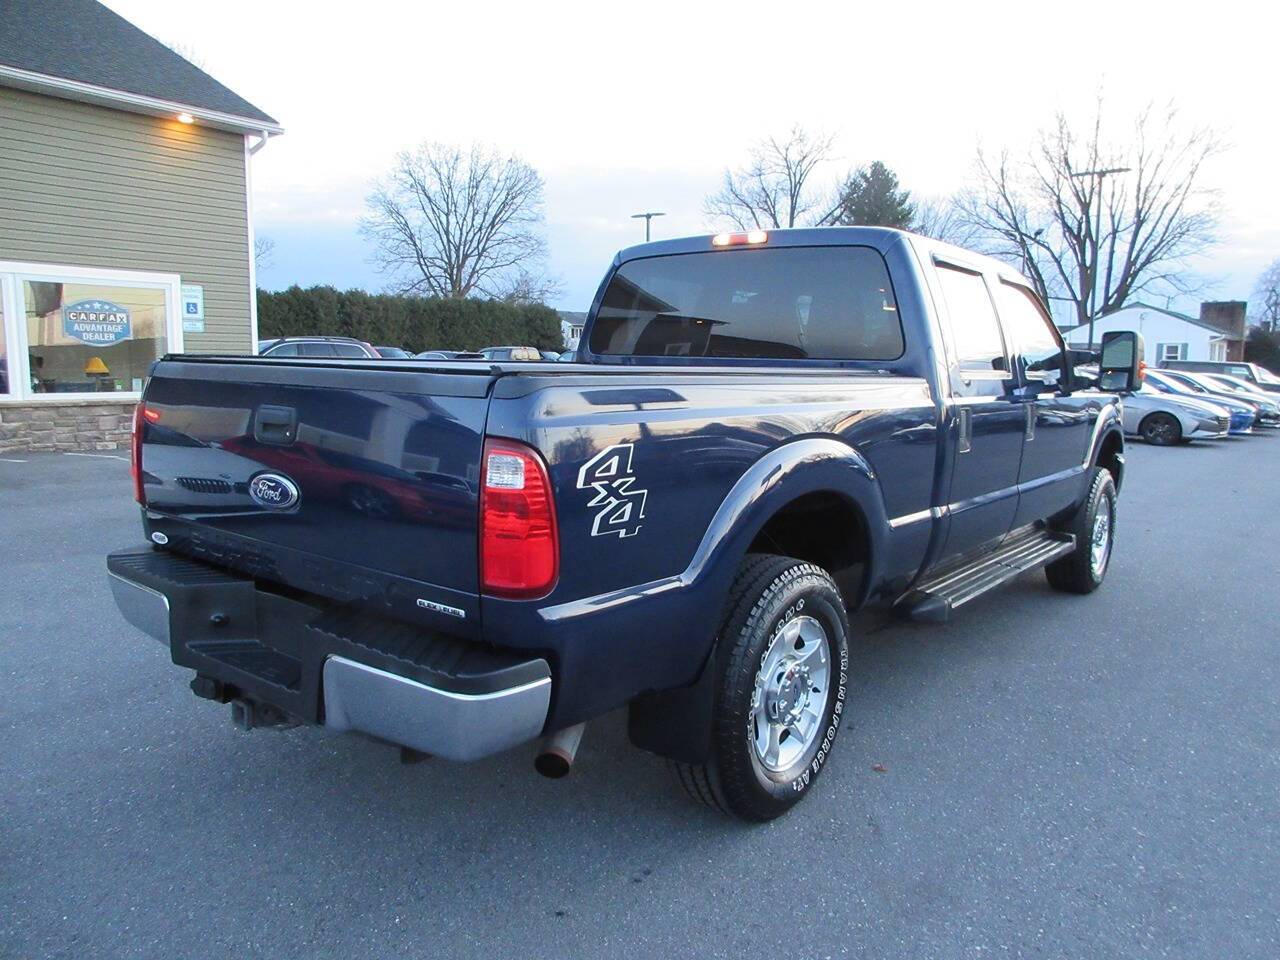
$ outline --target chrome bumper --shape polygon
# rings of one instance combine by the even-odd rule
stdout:
[[[170,641],[170,603],[162,593],[109,572],[108,576],[114,600],[121,613],[128,622],[143,632],[169,646]]]
[[[548,715],[552,682],[547,662],[539,657],[521,662],[523,681],[502,687],[495,674],[494,688],[477,693],[446,689],[362,663],[321,646],[310,648],[310,663],[300,668],[305,678],[288,691],[271,683],[258,683],[225,667],[224,661],[202,655],[199,643],[190,642],[191,623],[185,618],[189,600],[170,603],[165,583],[157,582],[158,589],[109,570],[109,583],[117,605],[127,622],[170,647],[175,662],[242,692],[229,695],[268,703],[300,718],[339,731],[355,731],[451,760],[476,760],[539,737]],[[243,642],[267,646],[267,637]]]
[[[436,688],[338,656],[329,656],[322,669],[326,727],[341,731],[357,731],[430,754],[456,760],[475,760],[534,739],[541,733],[550,704],[551,679],[547,677],[513,688],[482,694],[462,694]]]

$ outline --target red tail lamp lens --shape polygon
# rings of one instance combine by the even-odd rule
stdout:
[[[144,427],[147,422],[157,422],[160,418],[159,412],[148,408],[140,402],[135,409],[133,418],[131,434],[131,472],[134,486],[135,500],[142,505],[146,504],[142,475],[141,459]]]
[[[509,440],[489,439],[484,445],[481,497],[480,559],[482,590],[489,595],[513,598],[534,598],[546,595],[557,581],[559,559],[557,527],[551,488],[546,468],[540,456],[530,447]]]

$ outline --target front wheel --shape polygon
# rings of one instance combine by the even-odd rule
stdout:
[[[1180,422],[1173,415],[1163,412],[1156,412],[1149,415],[1143,419],[1139,426],[1139,432],[1145,441],[1154,445],[1175,445],[1182,440],[1182,428]]]
[[[1100,586],[1108,568],[1115,537],[1116,505],[1117,496],[1111,473],[1104,468],[1094,467],[1088,490],[1088,495],[1065,530],[1076,537],[1076,548],[1072,553],[1046,566],[1046,575],[1051,586],[1060,591],[1087,594]]]
[[[714,709],[711,756],[706,764],[676,764],[679,777],[691,796],[745,820],[766,821],[781,815],[801,799],[823,769],[845,714],[848,676],[848,620],[841,595],[828,573],[815,565],[790,558],[754,554],[745,561],[733,585],[715,662],[720,666]]]

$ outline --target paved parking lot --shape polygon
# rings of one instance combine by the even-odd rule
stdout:
[[[975,602],[947,626],[901,624],[876,613],[855,620],[853,717],[819,786],[790,816],[767,826],[740,826],[690,803],[656,759],[627,747],[622,713],[590,725],[573,775],[556,783],[535,776],[529,747],[474,766],[434,760],[403,768],[392,749],[312,730],[240,733],[225,708],[195,699],[159,644],[136,633],[117,616],[104,579],[102,555],[139,539],[123,458],[35,455],[0,461],[0,522],[4,530],[0,726],[0,955],[7,957],[687,957],[1280,957],[1280,435],[1167,449],[1132,446],[1118,542],[1107,584],[1087,599],[1052,594],[1039,573]]]

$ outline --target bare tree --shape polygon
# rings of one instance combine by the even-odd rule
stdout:
[[[1254,289],[1250,308],[1262,326],[1270,331],[1280,331],[1280,258],[1270,264],[1259,277]]]
[[[833,138],[827,135],[810,134],[797,124],[785,139],[770,137],[751,148],[748,163],[735,171],[726,169],[720,191],[705,198],[704,213],[713,222],[726,222],[740,229],[772,229],[828,223],[837,211],[837,200],[830,191],[816,187],[812,181],[816,168],[831,158]]]
[[[915,232],[945,242],[965,246],[972,238],[972,227],[965,216],[957,197],[923,197],[915,200],[915,215],[910,229]]]
[[[1162,289],[1185,294],[1197,286],[1184,270],[1186,259],[1214,243],[1217,214],[1215,196],[1202,184],[1203,165],[1221,149],[1212,130],[1181,125],[1175,107],[1160,110],[1148,104],[1127,127],[1123,145],[1111,144],[1104,131],[1104,102],[1099,96],[1092,123],[1080,133],[1061,112],[1025,159],[1015,159],[1006,151],[992,157],[979,149],[976,186],[961,199],[964,216],[981,245],[1021,268],[1045,296],[1071,303],[1077,325],[1117,309],[1137,295]]]
[[[270,238],[263,235],[256,235],[254,241],[254,259],[255,273],[270,267],[274,264],[274,256],[275,242]]]
[[[394,167],[367,198],[368,213],[361,221],[361,232],[376,243],[375,262],[393,278],[393,288],[400,293],[462,298],[478,294],[500,299],[537,285],[530,281],[547,257],[543,235],[543,181],[535,169],[515,155],[505,155],[475,143],[465,151],[455,146],[429,142],[399,155]]]
[[[532,272],[519,268],[509,280],[502,298],[507,303],[523,305],[528,304],[546,304],[558,298],[563,291],[563,284],[560,278]]]

